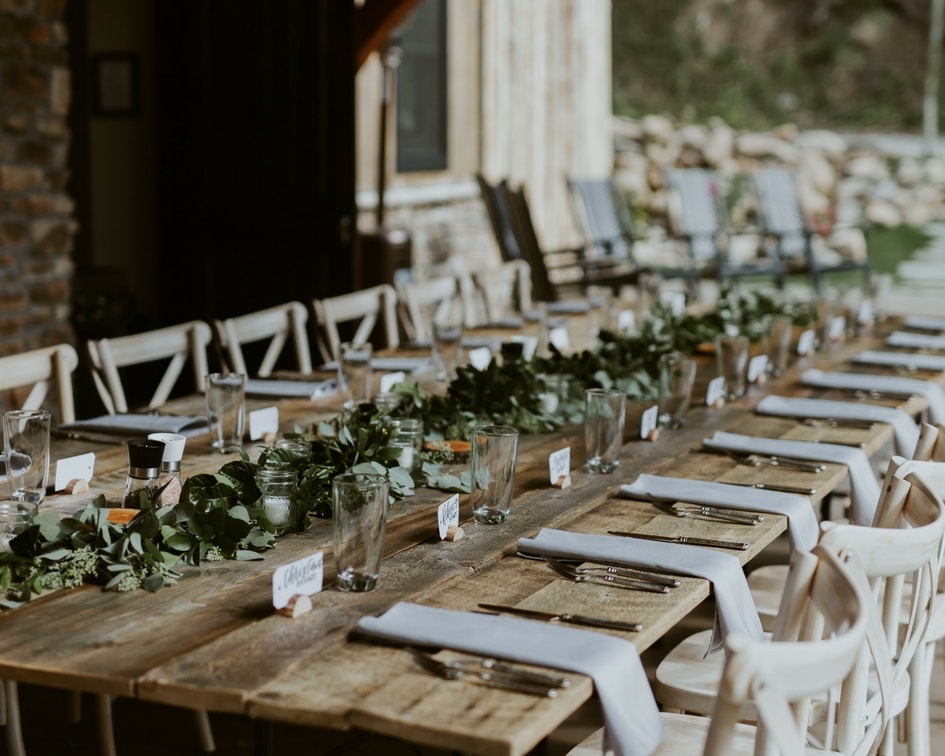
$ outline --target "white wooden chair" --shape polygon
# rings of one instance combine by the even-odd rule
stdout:
[[[796,755],[804,753],[812,711],[809,702],[814,696],[827,697],[836,686],[848,686],[865,646],[871,597],[869,587],[855,557],[846,560],[819,546],[813,552],[799,555],[792,566],[790,598],[785,602],[785,615],[793,618],[781,641],[759,642],[731,633],[725,640],[724,662],[711,717],[661,712],[665,738],[652,756],[691,756],[701,751],[706,756],[731,756],[735,754]],[[605,753],[604,732],[600,729],[569,752],[569,756],[588,756]],[[838,730],[845,728],[852,712],[842,705],[828,710]],[[739,723],[740,712],[750,704],[759,714],[760,727]]]
[[[305,375],[312,372],[311,353],[307,329],[309,315],[306,306],[302,302],[293,301],[287,303],[251,313],[225,319],[214,319],[213,326],[220,348],[224,351],[230,372],[263,378],[270,376],[287,343],[291,337],[296,359],[296,369]],[[243,346],[260,343],[268,339],[268,345],[261,362],[255,371],[249,371],[243,352]]]
[[[313,305],[318,327],[317,342],[325,362],[339,359],[339,347],[342,340],[339,333],[339,325],[357,322],[356,331],[350,341],[372,342],[372,334],[379,321],[382,327],[384,343],[376,346],[397,347],[400,341],[396,314],[397,296],[395,288],[388,283],[333,297],[313,300]]]
[[[212,339],[212,330],[206,322],[191,321],[137,334],[87,341],[87,349],[91,362],[93,379],[99,395],[109,414],[124,413],[129,411],[120,371],[129,366],[168,361],[162,378],[147,405],[147,409],[158,408],[167,401],[189,359],[192,365],[197,391],[203,391],[205,378],[208,373],[207,349]]]
[[[891,756],[893,731],[887,724],[906,710],[910,693],[909,670],[918,648],[922,645],[929,617],[931,596],[937,583],[941,548],[945,529],[945,503],[934,489],[932,472],[916,469],[900,457],[895,457],[886,479],[874,526],[870,527],[823,522],[819,546],[839,555],[854,553],[868,574],[876,600],[872,609],[873,634],[872,665],[866,655],[858,663],[857,681],[848,693],[847,705],[854,707],[851,721],[858,724],[841,730],[838,750],[844,753],[870,752],[874,747]],[[702,657],[708,642],[708,632],[692,635],[672,650],[657,667],[654,684],[655,696],[665,708],[709,715],[714,706],[714,697],[723,661],[716,655]],[[778,640],[785,631],[784,605],[790,588],[785,587],[773,637]],[[905,624],[900,623],[904,582],[911,579],[913,585]],[[868,680],[869,675],[890,681],[877,687]],[[741,718],[750,720],[756,713],[742,710]]]
[[[3,406],[7,408],[38,409],[45,405],[51,389],[55,386],[58,417],[60,422],[66,423],[75,421],[75,412],[72,376],[78,364],[78,354],[70,344],[59,344],[54,346],[36,349],[18,354],[0,357],[0,389],[3,393]]]
[[[442,276],[421,281],[400,282],[397,287],[399,303],[405,314],[403,326],[410,339],[419,342],[432,340],[431,326],[432,320],[439,306],[457,295],[458,289],[457,279],[452,276]]]

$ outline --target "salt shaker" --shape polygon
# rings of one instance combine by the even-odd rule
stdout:
[[[153,500],[160,486],[159,478],[160,468],[165,446],[163,442],[150,439],[134,439],[128,441],[129,463],[129,469],[123,493],[122,508],[141,509],[140,493],[144,493],[149,501]]]
[[[162,457],[159,474],[159,486],[161,490],[161,505],[166,506],[173,506],[179,502],[182,485],[180,466],[186,442],[186,437],[180,434],[172,433],[153,433],[148,435],[148,439],[163,442],[165,446]]]

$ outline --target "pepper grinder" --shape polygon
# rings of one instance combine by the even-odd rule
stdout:
[[[159,480],[160,468],[165,446],[163,442],[150,439],[133,439],[128,441],[129,463],[128,476],[126,480],[122,502],[122,508],[135,509],[141,509],[140,493],[144,492],[149,501],[153,499],[160,486]]]
[[[186,443],[186,437],[178,433],[159,432],[148,434],[149,439],[163,442],[165,446],[162,458],[159,477],[159,484],[162,489],[161,494],[161,505],[166,506],[172,506],[178,504],[182,488],[181,467],[181,461]]]

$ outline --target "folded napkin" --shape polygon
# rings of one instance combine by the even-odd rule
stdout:
[[[574,300],[572,301],[566,301],[552,302],[548,303],[547,310],[549,314],[583,314],[588,312],[590,308],[589,302],[585,300]]]
[[[202,416],[188,416],[125,413],[121,414],[106,415],[59,425],[57,430],[66,432],[75,431],[89,431],[131,436],[140,434],[145,435],[155,432],[164,432],[177,433],[187,436],[198,435],[207,431],[208,427],[207,418]]]
[[[394,372],[398,371],[411,372],[418,372],[422,370],[430,368],[432,364],[429,357],[373,357],[370,362],[372,368],[376,370]],[[338,366],[337,361],[331,361],[322,366],[322,370],[337,370]]]
[[[524,319],[519,316],[505,316],[494,321],[487,323],[485,327],[489,328],[506,329],[521,329],[524,325]]]
[[[862,449],[835,444],[760,437],[717,431],[712,437],[703,441],[705,447],[765,455],[778,455],[813,461],[843,464],[847,466],[851,483],[851,518],[855,524],[867,526],[871,525],[880,493],[879,483],[870,465],[869,459]]]
[[[919,330],[945,332],[945,318],[940,317],[920,316],[909,316],[904,322],[905,327]]]
[[[945,355],[921,353],[906,353],[899,351],[888,351],[866,350],[856,355],[851,360],[856,363],[898,367],[913,367],[917,369],[937,371],[945,371]]]
[[[757,413],[786,417],[835,418],[887,423],[893,427],[896,452],[907,458],[912,458],[919,436],[918,427],[914,419],[905,411],[897,408],[854,401],[848,402],[836,400],[801,398],[768,395],[758,402],[755,409]]]
[[[323,381],[306,381],[263,379],[247,379],[245,383],[245,392],[248,396],[265,397],[285,397],[317,399],[335,393],[339,387],[336,378]]]
[[[808,369],[802,375],[801,380],[805,385],[826,388],[833,388],[868,391],[872,390],[921,395],[927,399],[929,418],[932,423],[945,423],[945,389],[939,384],[933,381],[895,376],[823,371],[816,369]]]
[[[924,349],[945,350],[945,336],[923,334],[900,331],[896,331],[891,334],[885,339],[885,343],[890,346],[916,348]]]
[[[633,483],[620,485],[619,489],[621,494],[627,497],[646,501],[649,494],[659,497],[705,505],[718,505],[733,509],[746,510],[784,515],[788,516],[788,527],[793,547],[807,552],[816,545],[819,535],[819,525],[809,498],[801,495],[771,490],[754,489],[726,483],[641,474]]]
[[[525,619],[443,609],[407,603],[397,603],[380,617],[362,617],[358,623],[358,630],[364,634],[400,643],[440,647],[577,672],[592,677],[600,701],[611,746],[622,756],[647,756],[656,750],[664,735],[657,706],[637,651],[632,643],[606,634]]]
[[[533,539],[523,538],[518,541],[518,548],[521,552],[564,558],[598,560],[703,578],[712,583],[716,601],[715,628],[708,652],[721,649],[726,635],[731,632],[740,632],[753,639],[763,639],[763,630],[742,567],[735,556],[703,547],[651,541],[640,538],[605,535],[583,534],[545,528]]]

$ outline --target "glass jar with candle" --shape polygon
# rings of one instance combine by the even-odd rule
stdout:
[[[390,446],[402,449],[398,459],[400,466],[412,472],[419,470],[422,464],[423,425],[421,419],[409,418],[389,419],[390,433],[388,442]]]
[[[258,467],[256,475],[256,483],[261,495],[256,504],[275,527],[278,534],[282,534],[297,528],[293,495],[297,487],[297,476],[294,470],[286,468],[265,465]]]

